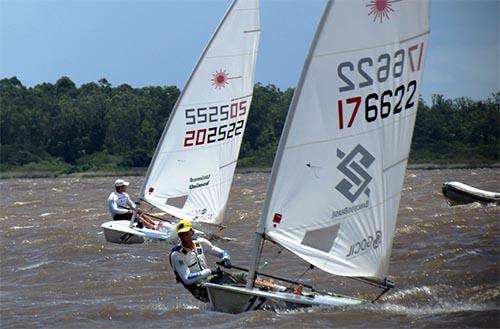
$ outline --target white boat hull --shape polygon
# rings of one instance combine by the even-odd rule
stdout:
[[[451,182],[445,182],[442,187],[442,191],[447,200],[450,205],[454,205],[465,204],[474,202],[489,203],[500,203],[500,193],[482,190],[473,187],[460,182],[453,181]]]
[[[106,241],[114,243],[125,244],[133,244],[142,243],[146,240],[152,240],[165,241],[169,243],[177,243],[177,236],[175,230],[175,225],[165,222],[164,222],[161,230],[153,230],[145,228],[129,227],[129,221],[125,220],[120,220],[118,221],[110,221],[106,222],[101,225],[103,229]]]
[[[290,293],[269,291],[265,291],[257,289],[246,289],[245,287],[233,285],[222,285],[211,283],[205,283],[204,286],[207,287],[208,293],[212,307],[216,311],[228,313],[239,313],[261,309],[280,310],[319,306],[336,307],[358,305],[367,301],[350,297],[337,295],[331,295],[316,293],[309,295],[297,295]]]

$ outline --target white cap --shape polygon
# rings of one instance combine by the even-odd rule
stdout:
[[[128,186],[130,183],[122,179],[117,179],[114,183],[114,185],[115,187]]]

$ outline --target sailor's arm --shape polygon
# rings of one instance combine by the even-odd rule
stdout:
[[[229,268],[233,267],[232,266],[230,260],[230,256],[227,252],[222,249],[218,247],[213,245],[211,242],[206,239],[202,238],[198,238],[203,245],[204,250],[205,250],[210,254],[214,256],[218,257],[223,261],[224,265],[224,267]]]
[[[204,269],[200,271],[196,272],[192,272],[181,256],[177,251],[172,254],[172,267],[177,273],[180,278],[184,283],[184,284],[189,285],[197,283],[209,276],[213,272],[209,269]]]

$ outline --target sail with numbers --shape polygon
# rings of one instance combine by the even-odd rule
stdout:
[[[168,120],[154,154],[141,189],[139,206],[142,212],[149,205],[160,210],[173,217],[214,224],[221,224],[228,197],[243,135],[252,99],[256,60],[259,42],[260,30],[259,0],[234,0],[203,52],[176,103]],[[148,215],[163,221],[161,229],[158,224],[157,229],[141,228],[134,223],[136,214],[129,220],[108,221],[102,224],[106,240],[115,243],[142,243],[147,239],[173,242],[177,240],[174,221],[169,218]]]
[[[429,32],[428,1],[335,1],[328,9],[293,101],[281,141],[259,231],[313,265],[332,274],[383,279],[387,273],[399,204],[416,116],[424,57]],[[384,3],[386,8],[377,6]]]
[[[162,135],[147,173],[140,194],[140,199],[175,217],[216,224],[221,222],[229,194],[244,131],[252,99],[255,69],[260,33],[259,0],[235,0],[228,10],[201,56],[177,102]]]
[[[245,289],[227,285],[207,284],[212,303],[219,310],[233,312],[245,311],[284,301],[286,305],[355,305],[360,301],[340,295],[313,293],[305,297],[282,293],[263,294],[254,288],[263,245],[266,240],[282,246],[315,267],[329,273],[341,276],[362,278],[366,282],[378,284],[385,292],[394,285],[386,280],[400,199],[416,116],[425,53],[429,31],[429,0],[330,0],[327,4],[312,44],[290,107],[274,163],[260,222],[257,229],[253,259]],[[245,302],[237,306],[233,305],[240,300]]]

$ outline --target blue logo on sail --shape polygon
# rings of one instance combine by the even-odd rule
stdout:
[[[345,176],[345,177],[335,188],[352,203],[364,192],[365,195],[369,196],[370,190],[367,186],[373,178],[366,171],[371,165],[375,159],[373,155],[368,152],[365,148],[359,144],[347,155],[341,150],[337,148],[337,156],[342,160],[337,167]]]

